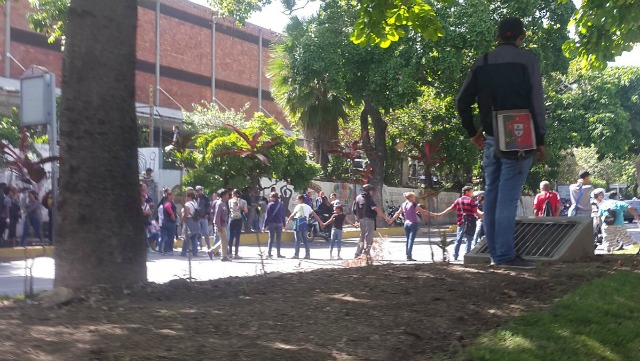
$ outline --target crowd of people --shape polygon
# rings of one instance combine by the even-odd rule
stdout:
[[[344,225],[362,226],[366,234],[364,243],[370,246],[373,239],[373,219],[365,212],[356,210],[358,203],[358,198],[354,205],[354,214],[361,214],[356,223],[351,222],[346,216],[342,203],[334,192],[328,197],[321,191],[314,201],[309,191],[298,195],[296,199],[297,204],[289,214],[276,189],[272,187],[267,200],[260,197],[259,193],[251,190],[221,189],[208,196],[202,186],[186,187],[182,209],[179,213],[174,192],[169,189],[163,189],[162,197],[156,207],[148,192],[147,182],[140,182],[140,199],[147,239],[148,252],[157,252],[163,255],[173,255],[175,239],[183,239],[180,256],[198,257],[203,249],[211,259],[218,258],[224,262],[242,258],[239,254],[240,237],[243,232],[265,232],[269,234],[266,258],[274,258],[273,251],[275,247],[277,258],[285,258],[281,251],[282,233],[288,225],[292,225],[295,240],[293,260],[300,258],[300,248],[305,247],[304,259],[310,259],[310,249],[308,236],[309,222],[312,217],[322,229],[328,230],[330,247],[329,258],[334,259],[334,248],[337,260],[341,260],[342,234]],[[370,207],[373,201],[369,192],[365,191],[362,196]],[[362,253],[365,246],[358,249],[356,258]],[[384,215],[380,209],[375,208],[376,215]],[[372,190],[369,185],[365,185],[364,189]]]
[[[20,190],[16,187],[5,183],[0,183],[0,246],[5,246],[15,247],[16,245],[25,246],[29,244],[28,238],[33,230],[33,235],[40,245],[52,244],[52,204],[51,192],[47,192],[40,200],[37,190],[27,188]],[[43,222],[42,217],[42,208],[48,209],[49,219],[47,233],[48,239],[45,239],[42,227]],[[18,227],[22,219],[22,230],[21,235],[18,239]]]

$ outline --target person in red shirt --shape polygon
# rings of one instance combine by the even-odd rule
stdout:
[[[478,210],[478,205],[473,198],[473,188],[470,186],[463,187],[461,192],[462,196],[454,201],[452,205],[440,213],[432,213],[436,216],[442,216],[453,210],[456,210],[457,228],[456,241],[454,251],[454,260],[458,259],[460,247],[463,241],[466,240],[466,253],[470,252],[472,243],[476,228],[476,220],[482,218],[483,212]]]
[[[533,209],[535,217],[547,217],[551,216],[558,217],[561,207],[561,202],[557,193],[550,190],[550,183],[547,181],[542,181],[540,184],[540,188],[541,192],[537,194],[534,200],[534,205]],[[547,204],[547,208],[545,210],[545,204]]]

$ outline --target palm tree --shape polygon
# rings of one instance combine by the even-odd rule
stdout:
[[[345,108],[347,104],[346,98],[341,94],[330,89],[327,73],[323,74],[321,69],[311,77],[304,77],[295,69],[301,62],[300,57],[314,57],[311,52],[301,52],[300,45],[301,39],[309,34],[308,26],[296,17],[293,17],[285,32],[287,36],[282,40],[274,45],[272,49],[272,59],[269,64],[269,75],[271,79],[272,93],[289,118],[297,125],[302,128],[305,142],[305,147],[314,154],[314,158],[326,173],[328,162],[326,150],[334,148],[338,140],[339,132],[338,121],[347,116]],[[314,62],[302,62],[312,67]],[[303,74],[314,73],[307,70]]]

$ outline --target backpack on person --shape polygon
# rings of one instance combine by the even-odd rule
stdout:
[[[198,221],[203,218],[203,214],[204,210],[200,210],[197,203],[195,201],[191,201],[191,202],[193,206],[193,211],[191,215],[191,216],[194,221]]]
[[[358,198],[357,196],[352,208],[352,212],[359,218],[357,219],[370,218],[375,219],[377,214],[369,205],[371,201],[371,196],[367,193],[362,193]]]
[[[477,218],[473,215],[463,214],[463,223],[462,225],[464,234],[467,236],[473,237],[475,234],[477,226]]]
[[[615,224],[617,217],[617,211],[614,209],[610,208],[608,209],[607,209],[605,214],[604,215],[603,221],[606,225],[610,226]]]
[[[578,196],[576,201],[575,204],[572,204],[568,212],[568,216],[571,217],[577,216],[577,214],[579,206],[580,201],[582,197],[583,191],[583,186],[581,185],[580,184]]]
[[[547,198],[544,203],[541,216],[544,217],[552,217],[553,215],[553,207],[549,198],[549,196],[547,196]]]

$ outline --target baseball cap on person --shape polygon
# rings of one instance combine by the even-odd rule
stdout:
[[[587,178],[587,177],[591,176],[591,174],[588,170],[584,170],[579,173],[579,178],[582,179]]]
[[[200,191],[204,190],[203,189],[203,187],[201,186],[197,186],[196,185],[195,190]]]
[[[362,186],[362,188],[363,190],[369,192],[367,191],[371,191],[375,188],[373,186],[369,184],[366,184]]]
[[[503,19],[499,22],[498,29],[498,35],[503,41],[512,42],[516,40],[525,33],[525,31],[522,20],[516,17],[508,17]]]

